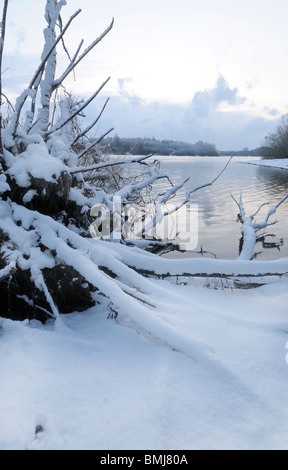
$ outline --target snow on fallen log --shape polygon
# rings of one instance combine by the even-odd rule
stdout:
[[[164,278],[171,276],[210,277],[255,277],[276,276],[288,274],[288,258],[282,258],[278,260],[268,261],[232,260],[208,259],[198,258],[175,259],[171,260],[166,258],[162,258],[137,248],[129,249],[125,246],[109,244],[111,252],[114,252],[115,256],[131,268],[139,273],[149,276],[154,276]]]

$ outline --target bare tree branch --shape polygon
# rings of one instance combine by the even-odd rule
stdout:
[[[4,3],[2,15],[1,29],[0,46],[0,100],[2,96],[2,63],[4,46],[6,27],[6,20],[7,16],[8,4],[9,0],[5,0]],[[2,132],[2,114],[0,111],[0,163],[3,158],[3,151]]]
[[[47,52],[44,56],[31,81],[25,93],[22,93],[18,99],[17,111],[13,120],[12,127],[12,135],[15,135],[15,133],[19,124],[20,116],[23,107],[25,103],[28,96],[31,96],[30,91],[34,86],[35,93],[39,86],[41,78],[43,74],[45,67],[46,63],[58,44],[61,40],[75,17],[79,15],[82,9],[80,9],[72,15],[61,33]],[[35,113],[35,106],[33,108]],[[35,105],[35,100],[33,104]]]
[[[10,106],[12,111],[15,112],[14,106],[13,105],[9,99],[6,94],[3,93],[3,90],[1,94],[7,102],[9,106]],[[2,106],[2,102],[1,100],[1,104]]]
[[[98,95],[110,79],[110,77],[108,77],[108,79],[104,82],[102,84],[96,92],[86,101],[85,101],[83,105],[79,107],[76,111],[69,116],[69,118],[64,121],[57,126],[53,128],[49,131],[45,133],[45,137],[47,137],[55,132],[59,131],[61,129],[66,125],[84,110]]]
[[[71,145],[71,146],[75,145],[77,141],[89,132],[97,123],[101,117],[108,103],[109,99],[108,97],[100,113],[96,119],[96,120],[92,121],[94,122],[86,128],[80,133],[79,133],[73,141]]]
[[[70,64],[65,71],[59,78],[54,81],[53,86],[53,90],[54,90],[60,86],[65,79],[75,68],[84,58],[106,35],[110,32],[114,24],[114,19],[113,17],[112,21],[106,30],[82,53],[80,57],[76,61],[77,55],[78,57],[79,48],[73,59],[72,59]],[[82,47],[82,42],[81,45]]]
[[[150,176],[142,181],[137,183],[133,181],[116,192],[113,197],[120,197],[123,202],[127,201],[130,198],[137,192],[139,192],[148,187],[153,185],[157,180],[164,179],[168,178],[166,174],[158,174],[156,170],[159,166],[159,162],[156,160],[150,168],[149,172]],[[144,159],[136,159],[136,161],[140,162]],[[154,154],[147,156],[146,158],[150,157]]]
[[[87,172],[92,171],[97,169],[101,169],[107,167],[111,167],[111,166],[128,164],[132,163],[141,162],[153,156],[153,154],[149,154],[148,156],[139,157],[137,158],[118,160],[114,160],[106,162],[101,163],[87,167],[83,166],[81,167],[71,168],[70,173],[73,174]]]
[[[165,217],[173,213],[178,211],[183,205],[182,203],[172,209],[168,211],[162,212],[162,205],[166,204],[170,198],[176,194],[189,180],[191,178],[187,178],[187,179],[178,185],[174,186],[168,190],[166,192],[158,203],[157,202],[155,207],[156,211],[156,214],[151,221],[142,228],[140,233],[136,234],[138,235],[146,233],[150,230],[156,227],[156,225],[160,224]]]
[[[226,164],[219,174],[210,182],[199,186],[189,191],[188,191],[186,199],[183,203],[182,205],[183,205],[190,201],[189,200],[191,195],[192,194],[197,191],[206,187],[208,187],[214,184],[222,175],[223,174],[233,158],[233,156],[231,156]]]
[[[79,160],[81,158],[89,151],[98,144],[110,133],[115,129],[113,127],[106,132],[99,138],[83,150],[78,156]]]

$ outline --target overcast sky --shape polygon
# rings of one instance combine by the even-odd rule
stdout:
[[[83,37],[86,46],[105,29],[114,16],[115,24],[111,32],[81,65],[76,74],[76,79],[66,83],[67,87],[80,96],[94,92],[109,75],[111,79],[97,102],[88,109],[88,119],[99,108],[107,95],[111,97],[107,110],[101,121],[99,132],[112,125],[120,136],[126,137],[131,136],[164,138],[194,142],[203,140],[214,143],[219,150],[241,149],[246,146],[253,148],[261,145],[268,131],[275,129],[280,116],[288,112],[288,1],[281,0],[172,0],[67,0],[67,5],[61,10],[64,22],[80,7],[83,13],[74,20],[66,39],[66,43],[72,56]],[[25,87],[38,64],[42,46],[45,0],[10,0],[9,5],[3,80],[5,93],[12,99]],[[58,61],[61,69],[66,59],[59,50]]]

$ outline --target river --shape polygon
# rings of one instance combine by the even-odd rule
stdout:
[[[176,223],[179,228],[188,222],[183,220],[192,213],[192,223],[189,227],[193,233],[192,242],[186,246],[186,252],[175,252],[164,255],[170,257],[205,257],[223,259],[236,259],[239,253],[239,241],[241,237],[241,223],[237,221],[238,207],[231,195],[238,201],[241,193],[244,207],[247,215],[253,214],[261,204],[271,201],[269,205],[265,205],[257,215],[256,220],[260,221],[264,220],[269,209],[279,201],[288,192],[288,170],[252,165],[247,162],[260,159],[256,157],[234,157],[220,178],[211,186],[201,189],[191,195],[190,203],[187,207],[186,212],[182,210]],[[211,181],[221,172],[228,160],[228,157],[156,157],[160,160],[161,168],[160,172],[168,174],[175,185],[189,178],[183,189],[178,192],[172,202],[174,205],[182,202],[186,191]],[[256,245],[257,260],[272,260],[288,256],[288,200],[278,208],[276,214],[269,219],[272,223],[277,217],[278,223],[267,228],[265,232],[275,236],[269,237],[265,241],[279,244],[281,241],[281,246],[271,247],[265,247],[260,241]],[[157,185],[157,191],[162,192],[167,188],[167,180],[161,180]]]

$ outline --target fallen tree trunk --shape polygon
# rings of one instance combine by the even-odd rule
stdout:
[[[194,258],[178,259],[171,260],[166,258],[162,258],[148,252],[143,252],[142,250],[135,248],[128,250],[125,246],[110,244],[111,253],[114,253],[118,260],[123,262],[131,269],[144,276],[165,279],[171,277],[198,277],[241,278],[249,278],[278,276],[283,276],[288,274],[288,257],[272,261],[258,261],[253,262],[249,260],[229,260]]]
[[[220,260],[218,266],[213,264],[215,260],[210,260],[211,266],[198,264],[193,262],[189,268],[181,272],[182,266],[177,270],[175,266],[167,268],[168,271],[160,272],[160,269],[154,270],[141,268],[129,265],[130,268],[147,277],[155,277],[160,279],[164,279],[172,277],[218,278],[261,278],[277,276],[278,277],[288,275],[288,258],[283,258],[279,263],[270,261],[269,265],[263,261],[264,264],[254,268],[254,266],[243,264],[240,265],[234,261],[226,261],[224,262]],[[261,263],[257,261],[257,265]]]

